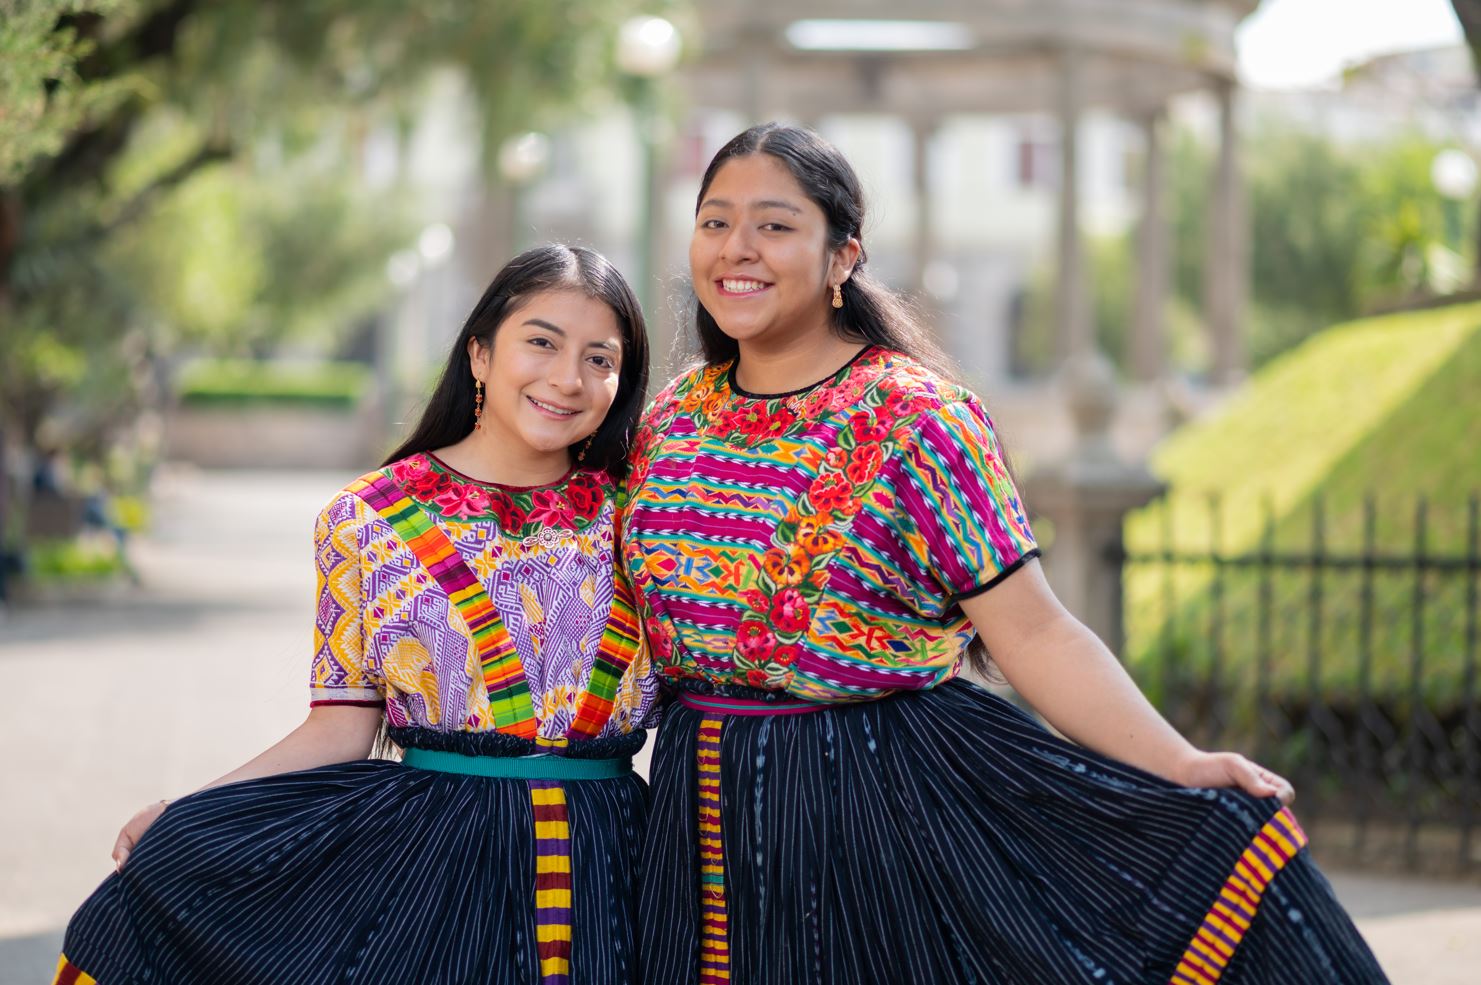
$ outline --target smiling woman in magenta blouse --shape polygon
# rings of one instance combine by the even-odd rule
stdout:
[[[1044,580],[1026,513],[983,404],[948,376],[906,307],[867,275],[862,239],[865,217],[858,178],[838,151],[810,131],[771,124],[743,132],[718,152],[701,182],[689,254],[704,365],[674,381],[648,408],[634,443],[622,544],[656,662],[678,699],[659,730],[651,775],[654,803],[641,879],[640,956],[647,985],[849,983],[1287,983],[1347,985],[1385,978],[1307,855],[1286,782],[1236,753],[1195,749],[1157,714],[1100,641],[1061,607]],[[1013,706],[957,676],[987,652],[1006,679],[1071,742],[1058,739]]]

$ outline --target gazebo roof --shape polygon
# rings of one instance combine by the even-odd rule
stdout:
[[[896,0],[752,0],[742,3],[702,0],[697,6],[704,51],[685,71],[690,97],[701,106],[749,108],[755,116],[778,110],[803,119],[838,112],[890,113],[904,116],[1049,111],[1056,105],[1064,56],[1078,61],[1087,106],[1131,114],[1159,109],[1170,97],[1236,76],[1234,33],[1240,21],[1258,7],[1260,0],[918,0],[907,6]],[[911,46],[909,38],[921,24],[943,42],[933,47]],[[849,46],[856,35],[863,45]]]

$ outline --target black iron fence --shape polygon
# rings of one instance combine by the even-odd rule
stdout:
[[[1475,496],[1434,507],[1426,499],[1331,502],[1320,496],[1278,515],[1271,505],[1240,516],[1240,536],[1227,535],[1225,505],[1217,498],[1166,500],[1129,528],[1125,555],[1127,660],[1139,681],[1174,724],[1202,747],[1241,748],[1291,778],[1298,788],[1298,812],[1327,856],[1415,869],[1481,871],[1481,681],[1478,675],[1478,585],[1481,580],[1481,502]]]

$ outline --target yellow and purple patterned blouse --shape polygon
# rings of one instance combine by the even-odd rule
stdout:
[[[614,482],[603,472],[576,469],[552,485],[527,489],[471,480],[424,452],[363,476],[335,497],[320,513],[315,534],[318,589],[311,703],[384,703],[389,725],[443,731],[499,731],[530,739],[589,738],[626,733],[653,725],[657,684],[632,611],[631,593],[614,560]]]
[[[989,419],[975,397],[902,354],[870,346],[828,381],[792,394],[756,397],[736,388],[730,364],[695,371],[677,380],[650,405],[635,440],[624,515],[623,557],[635,587],[654,660],[665,677],[780,691],[811,700],[845,701],[934,686],[954,675],[973,631],[958,602],[995,585],[1038,551]]]

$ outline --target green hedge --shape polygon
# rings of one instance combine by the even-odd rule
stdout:
[[[275,405],[350,408],[357,404],[370,386],[372,372],[362,364],[339,362],[291,365],[245,360],[211,360],[192,363],[181,372],[177,382],[177,392],[182,405],[200,407],[256,405]]]

